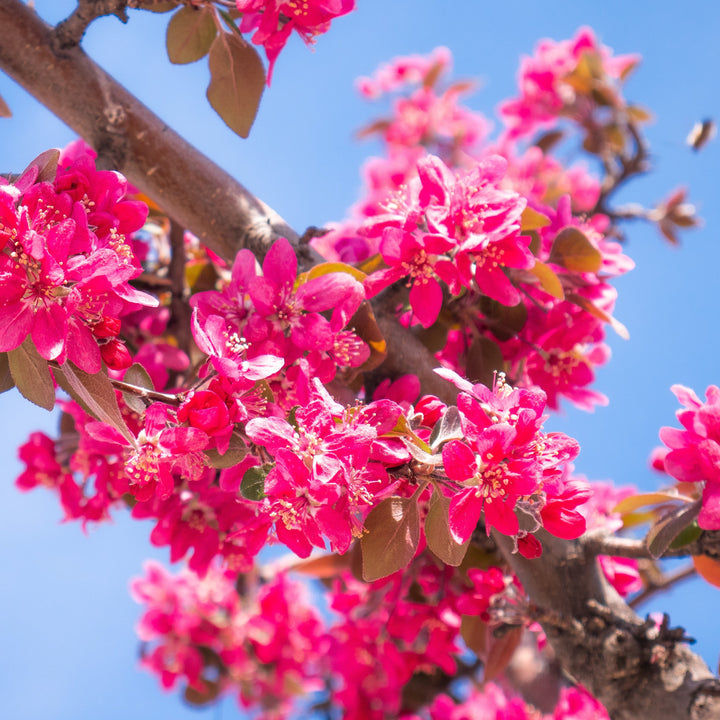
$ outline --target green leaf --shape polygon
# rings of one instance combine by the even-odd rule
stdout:
[[[702,501],[699,499],[693,503],[671,509],[652,525],[645,539],[645,544],[653,558],[657,559],[662,556],[674,539],[696,519],[702,507]]]
[[[125,423],[118,405],[115,390],[108,378],[102,370],[95,374],[88,374],[70,362],[67,361],[53,372],[58,383],[85,411],[96,419],[117,429],[128,441],[132,446],[136,446],[136,439]]]
[[[259,501],[265,497],[264,487],[266,478],[273,466],[272,464],[263,464],[265,465],[251,467],[245,473],[241,482],[240,489],[241,495],[248,500]]]
[[[10,369],[8,355],[7,353],[0,353],[0,393],[3,393],[15,387],[15,383],[12,376]]]
[[[363,578],[369,582],[385,577],[407,566],[413,558],[418,546],[420,534],[419,514],[417,504],[417,497],[408,498],[394,497],[387,498],[370,511],[365,521],[365,533],[361,539],[363,566]]]
[[[175,64],[185,64],[195,62],[208,54],[217,34],[214,11],[208,7],[197,8],[190,6],[184,6],[176,13],[172,17],[168,25],[166,39],[167,50],[170,61]]]
[[[248,136],[256,115],[265,85],[265,74],[261,60],[256,50],[249,44],[233,33],[218,33],[212,44],[209,56],[209,64],[211,80],[207,90],[207,99],[226,124],[235,132],[244,138]]]
[[[560,231],[554,240],[548,261],[572,271],[583,272],[598,272],[602,265],[602,254],[581,231],[573,227],[568,227]]]
[[[446,564],[455,567],[461,564],[465,556],[470,540],[460,546],[454,539],[450,531],[448,520],[450,500],[435,488],[430,499],[428,512],[425,521],[424,530],[429,549],[441,560]]]
[[[31,402],[49,411],[53,409],[55,402],[55,390],[51,374],[48,365],[48,361],[40,356],[31,338],[27,337],[21,345],[8,353],[9,370],[20,393]]]
[[[0,95],[0,117],[8,118],[12,117],[12,112],[7,104]]]
[[[696,520],[695,520],[678,534],[670,544],[670,549],[678,549],[684,547],[697,540],[703,532]]]

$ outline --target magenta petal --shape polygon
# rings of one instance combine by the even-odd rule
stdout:
[[[409,296],[410,303],[414,313],[422,325],[426,328],[430,327],[436,320],[442,306],[443,295],[442,289],[437,281],[433,278],[429,278],[424,282],[420,283],[418,282],[414,283],[410,291]]]
[[[297,274],[297,258],[288,240],[284,238],[281,238],[273,244],[265,258],[263,265],[263,274],[266,279],[276,287],[287,286],[291,286],[295,281]]]
[[[177,427],[164,429],[160,435],[161,445],[176,454],[202,450],[207,446],[209,439],[207,434],[203,431],[197,428],[189,427]]]
[[[276,454],[278,449],[292,447],[296,444],[296,434],[291,425],[281,418],[273,417],[265,418],[254,418],[247,423],[245,430],[248,437],[254,443],[266,447],[273,455]]]
[[[310,313],[300,317],[293,325],[291,337],[292,341],[300,348],[306,350],[327,350],[331,348],[333,343],[333,333],[329,322],[322,316],[316,313]]]
[[[450,501],[449,512],[449,525],[451,533],[456,542],[462,544],[469,540],[477,525],[482,513],[483,505],[482,499],[476,495],[476,488],[470,488],[453,496]]]
[[[51,303],[48,307],[40,310],[36,314],[32,332],[32,337],[40,355],[47,360],[54,360],[63,352],[67,330],[67,314],[64,308],[55,303]]]
[[[32,329],[34,316],[31,307],[26,304],[18,303],[10,305],[4,307],[0,305],[0,352],[10,351],[20,346]]]
[[[444,445],[442,452],[443,462],[446,473],[450,479],[461,482],[474,476],[477,469],[477,464],[475,455],[469,447],[463,442],[456,440],[452,440]]]
[[[348,296],[359,295],[364,299],[364,293],[359,283],[347,273],[335,272],[315,278],[300,286],[296,293],[296,307],[311,312],[319,312],[333,307],[340,303]]]
[[[702,504],[702,508],[698,516],[698,525],[705,530],[720,530],[720,483],[714,482],[707,482],[703,492]]]
[[[69,328],[67,347],[66,347],[68,359],[87,373],[94,374],[98,372],[102,369],[102,357],[96,340],[87,326],[76,321],[71,320]]]
[[[503,502],[496,499],[486,502],[484,507],[486,519],[486,524],[488,528],[494,527],[503,534],[510,536],[517,535],[519,528],[519,523],[517,517],[514,512],[514,502],[512,507],[509,502]]]

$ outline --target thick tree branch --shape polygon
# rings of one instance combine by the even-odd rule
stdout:
[[[634,720],[651,717],[655,720],[709,720],[720,716],[720,686],[702,659],[693,653],[682,640],[682,633],[641,620],[605,580],[593,555],[585,553],[581,541],[562,541],[541,530],[538,534],[543,546],[543,556],[533,561],[513,553],[510,538],[496,534],[495,539],[538,610],[538,618],[543,626],[562,666],[579,682],[586,686],[607,708],[613,720]]]

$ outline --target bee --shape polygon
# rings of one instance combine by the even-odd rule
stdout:
[[[717,126],[715,122],[712,118],[707,118],[696,123],[691,130],[686,139],[686,142],[693,150],[698,151],[714,138],[717,130]]]

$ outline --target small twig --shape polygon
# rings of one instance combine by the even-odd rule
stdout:
[[[169,394],[147,389],[118,380],[110,378],[110,382],[115,388],[123,392],[127,392],[150,400],[155,400],[169,404],[174,406],[178,406],[182,403],[184,398],[182,394]]]
[[[663,575],[661,579],[644,589],[637,595],[628,601],[629,607],[635,608],[642,604],[655,595],[679,583],[696,575],[696,571],[694,565],[690,565],[674,572]]]
[[[115,15],[121,22],[126,23],[128,19],[126,10],[128,6],[128,0],[78,0],[78,5],[68,18],[58,24],[54,31],[56,45],[59,50],[64,50],[79,45],[89,25],[97,18],[106,15]]]
[[[590,211],[590,215],[599,213],[614,217],[615,213],[608,206],[608,200],[625,182],[634,176],[648,171],[648,150],[635,124],[628,121],[627,127],[634,144],[634,152],[629,156],[619,157],[620,163],[618,170],[614,170],[605,159],[603,161],[607,174],[602,186],[600,194],[594,208]]]
[[[655,559],[648,549],[643,540],[591,532],[582,537],[581,542],[586,553],[591,556],[603,555],[639,559]],[[687,557],[697,555],[705,555],[720,560],[720,532],[703,531],[697,539],[681,547],[675,548],[669,548],[662,553],[662,558],[672,558]]]

